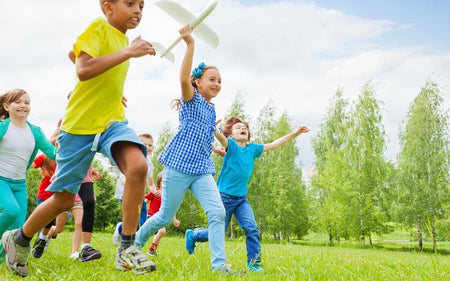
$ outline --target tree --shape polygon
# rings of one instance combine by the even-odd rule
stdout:
[[[351,115],[350,122],[351,129],[348,139],[348,149],[349,161],[352,173],[351,178],[351,193],[352,219],[355,232],[354,235],[358,234],[361,240],[362,245],[365,245],[366,236],[368,236],[370,244],[372,244],[371,233],[374,232],[380,234],[388,231],[385,226],[386,216],[381,207],[382,203],[380,194],[384,183],[386,172],[386,162],[383,155],[385,150],[386,138],[384,128],[382,124],[382,116],[380,106],[381,102],[376,99],[373,87],[368,83],[363,87],[363,91],[358,97],[354,110]]]
[[[401,185],[400,201],[403,207],[404,216],[408,224],[417,226],[419,249],[423,250],[423,235],[424,227],[428,228],[433,240],[433,250],[436,250],[436,221],[445,216],[445,206],[449,204],[449,190],[450,186],[449,181],[450,169],[449,162],[449,116],[443,112],[442,107],[443,100],[441,91],[436,83],[432,81],[427,81],[411,105],[400,136],[401,148],[398,158],[399,181]]]
[[[36,201],[38,188],[40,183],[42,179],[42,177],[41,173],[39,169],[29,169],[26,174],[27,194],[27,218],[31,213],[34,209],[35,209],[37,204]]]
[[[349,194],[349,169],[347,151],[349,128],[349,115],[347,111],[348,102],[343,97],[342,91],[338,89],[329,106],[325,117],[320,126],[319,132],[312,142],[315,155],[315,173],[311,180],[313,196],[317,201],[316,208],[313,212],[316,217],[317,224],[318,229],[328,232],[329,244],[334,244],[333,239],[339,241],[340,237],[347,236],[349,224],[346,221],[350,201]]]

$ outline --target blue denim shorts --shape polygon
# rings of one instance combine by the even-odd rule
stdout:
[[[100,152],[106,156],[112,161],[113,165],[118,165],[113,157],[111,149],[114,143],[123,141],[137,144],[146,157],[147,152],[146,148],[139,139],[135,131],[127,126],[128,121],[116,122],[109,126],[106,131],[99,136],[96,151],[92,150],[97,135],[78,135],[72,134],[62,131],[58,137],[59,146],[56,159],[57,163],[56,178],[46,190],[54,192],[61,192],[66,191],[77,195],[81,184],[85,178],[95,156],[96,152]]]

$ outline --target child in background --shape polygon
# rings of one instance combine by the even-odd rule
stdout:
[[[248,270],[255,272],[263,272],[261,256],[260,233],[254,215],[253,211],[247,199],[247,193],[248,183],[251,177],[254,166],[254,159],[259,158],[262,153],[279,147],[301,134],[309,131],[308,127],[300,126],[294,131],[268,144],[262,144],[248,143],[250,140],[249,124],[236,117],[231,117],[226,123],[224,127],[223,134],[217,131],[213,133],[219,141],[226,149],[226,153],[217,183],[226,212],[225,228],[226,230],[233,214],[236,218],[239,225],[244,229],[246,234],[247,260]],[[208,241],[208,229],[198,228],[194,230],[188,229],[185,235],[186,248],[189,254],[194,254],[195,242],[203,242]]]
[[[159,156],[158,160],[164,165],[162,185],[162,199],[160,211],[146,221],[136,234],[135,244],[140,248],[144,247],[150,236],[163,227],[171,223],[183,200],[185,194],[189,188],[200,203],[208,218],[212,270],[227,273],[237,273],[225,266],[225,211],[214,179],[215,169],[211,156],[216,117],[214,104],[210,102],[221,91],[221,77],[217,67],[202,64],[191,72],[194,49],[194,41],[191,35],[192,29],[188,24],[180,30],[180,34],[186,45],[186,52],[180,69],[180,79],[182,99],[178,100],[180,125],[177,132]]]
[[[26,171],[30,168],[36,155],[39,150],[43,151],[50,159],[55,159],[56,149],[47,139],[40,128],[28,122],[27,118],[30,112],[30,98],[27,92],[21,89],[14,89],[0,95],[0,206],[0,235],[4,236],[8,229],[14,229],[22,226],[25,220],[27,209],[27,198]],[[7,267],[10,268],[8,253],[9,248],[5,240],[2,239],[3,248],[5,249]],[[28,274],[26,269],[23,275]]]
[[[150,192],[144,196],[149,206],[148,211],[148,219],[159,211],[161,204],[161,196]],[[160,228],[154,236],[153,241],[147,253],[151,256],[157,257],[156,250],[162,237],[166,234],[166,227]],[[161,186],[162,178],[162,171],[157,176],[157,183],[156,187],[158,192],[161,193],[162,184]],[[172,222],[175,227],[179,227],[180,222],[175,216]]]
[[[76,60],[76,72],[79,79],[69,99],[58,139],[59,145],[57,162],[58,166],[56,178],[48,189],[55,194],[36,208],[21,229],[4,232],[2,239],[6,253],[8,267],[21,276],[28,276],[27,258],[30,251],[30,240],[38,231],[60,213],[71,208],[80,185],[85,177],[97,151],[107,156],[127,178],[123,199],[123,231],[121,237],[121,244],[116,253],[115,267],[120,270],[143,274],[155,269],[154,265],[140,249],[134,246],[135,229],[139,219],[139,209],[144,193],[147,168],[146,157],[146,149],[132,129],[128,128],[122,103],[123,89],[130,58],[154,55],[155,51],[150,43],[138,37],[129,44],[128,38],[125,34],[128,30],[137,27],[142,17],[144,1],[100,0],[101,8],[107,19],[98,18],[78,37],[73,47]]]

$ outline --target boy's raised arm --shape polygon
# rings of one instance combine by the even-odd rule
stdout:
[[[292,139],[300,135],[300,134],[309,132],[309,130],[307,127],[303,126],[299,126],[296,130],[282,137],[277,139],[270,143],[266,144],[264,144],[264,147],[263,152],[269,151],[273,149],[277,148],[283,145]]]

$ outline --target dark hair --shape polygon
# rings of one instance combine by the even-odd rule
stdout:
[[[41,172],[43,176],[52,176],[54,173],[56,168],[55,165],[56,163],[45,155],[44,155],[42,164],[41,168]]]
[[[117,1],[115,0],[99,0],[99,3],[102,11],[105,15],[105,13],[103,9],[103,5],[106,1],[107,2],[113,3]]]
[[[3,105],[8,103],[8,105],[22,97],[24,94],[28,94],[25,90],[21,89],[12,89],[1,95],[0,96],[0,120],[7,118],[9,118],[9,114],[6,110]]]
[[[193,74],[191,74],[191,79],[190,77],[191,83],[191,85],[196,89],[197,89],[196,80],[201,78],[206,71],[210,69],[214,69],[218,70],[218,68],[214,66],[206,66],[206,67],[202,69],[202,74],[195,78]],[[171,102],[171,108],[177,111],[179,111],[181,107],[181,99],[173,99]]]
[[[249,125],[247,122],[243,121],[237,117],[230,117],[226,122],[224,126],[224,128],[222,132],[224,135],[224,136],[228,138],[229,137],[232,135],[232,128],[234,124],[240,123],[244,124],[247,128],[248,130],[248,142],[250,139],[251,135],[249,127]]]

